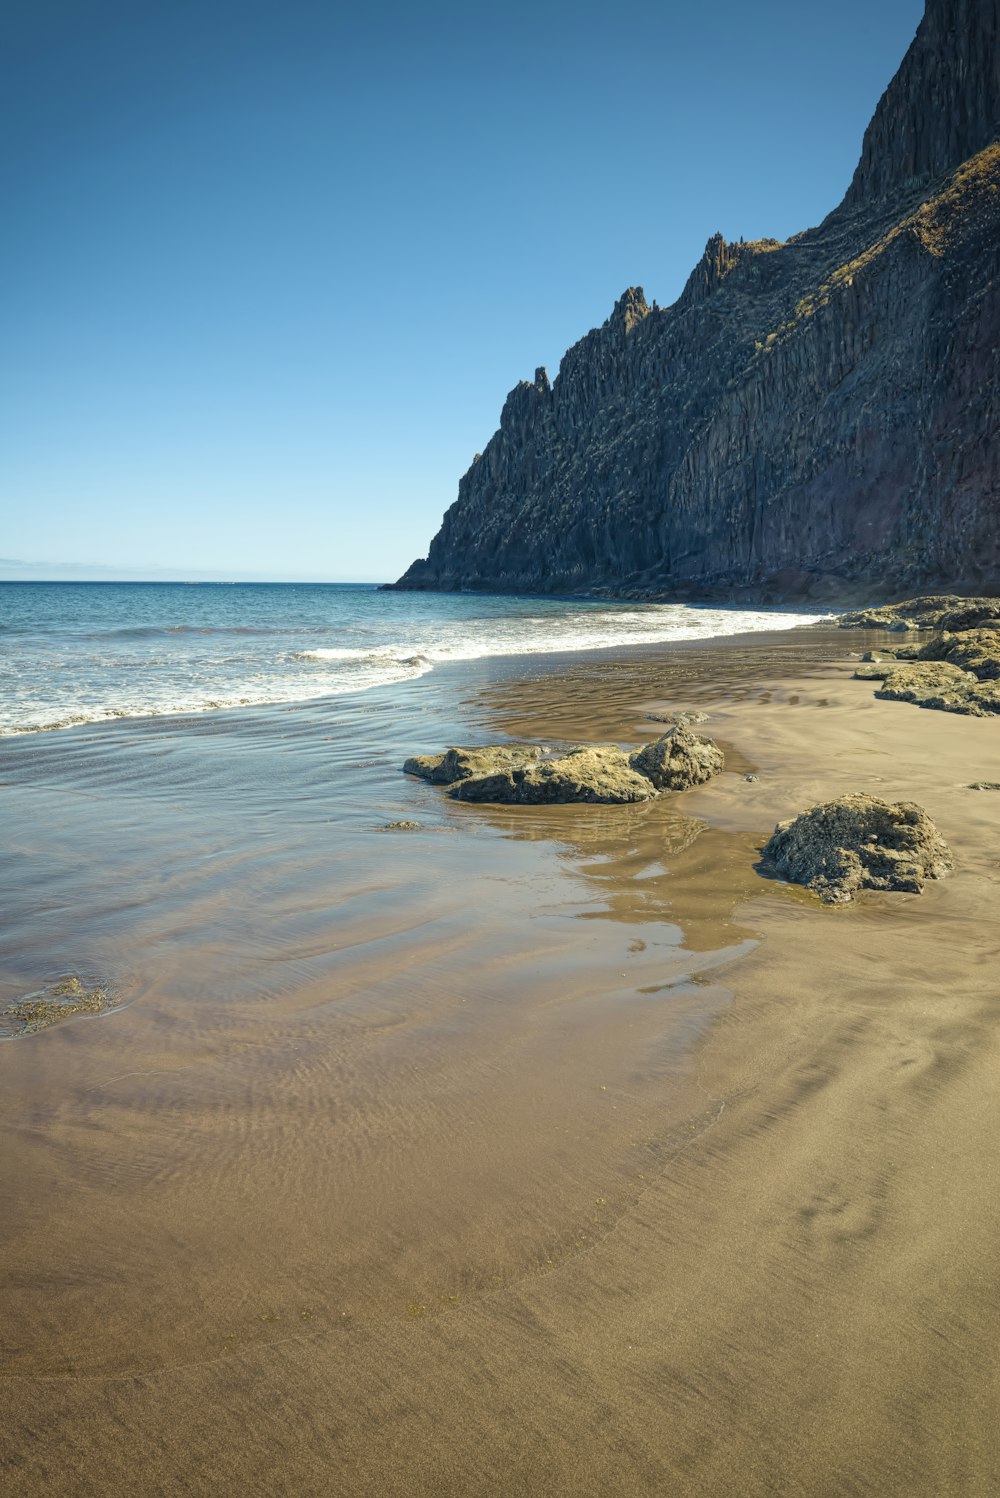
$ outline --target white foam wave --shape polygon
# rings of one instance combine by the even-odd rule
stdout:
[[[467,661],[512,655],[553,654],[724,637],[728,635],[779,630],[823,621],[829,614],[791,614],[771,611],[693,609],[678,605],[652,605],[646,610],[591,612],[558,620],[542,617],[516,617],[507,621],[491,620],[474,633],[456,634],[451,629],[451,638],[391,643],[376,650],[369,648],[316,648],[295,653],[298,659],[337,662],[391,663],[397,666],[426,666],[453,661]]]
[[[399,655],[393,647],[376,650],[361,648],[344,649],[322,648],[292,652],[292,658],[300,660],[314,660],[328,662],[353,662],[371,664],[390,664],[402,666],[412,666],[431,663],[429,658],[417,651],[408,651],[403,646]]]
[[[32,658],[5,670],[0,657],[0,734],[23,733],[125,717],[198,713],[216,709],[312,700],[415,681],[440,663],[624,648],[788,628],[818,621],[826,615],[652,604],[621,607],[541,599],[519,613],[525,600],[410,599],[372,593],[377,604],[353,596],[329,616],[329,644],[315,643],[316,620],[275,630],[255,629],[252,600],[225,642],[212,643],[209,631],[177,630],[169,648],[160,632],[154,648],[142,623],[133,624],[129,640],[120,632],[113,656],[75,634],[39,633],[26,647]],[[246,643],[236,652],[232,641],[239,631]]]

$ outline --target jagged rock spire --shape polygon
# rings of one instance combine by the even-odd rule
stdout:
[[[649,314],[651,310],[646,301],[642,287],[629,287],[616,302],[609,321],[612,326],[622,324],[626,335]]]
[[[933,178],[954,168],[1000,137],[1000,0],[927,0],[925,13],[903,62],[883,95],[865,135],[861,158],[843,205],[851,210],[866,202],[883,199],[915,179]]]

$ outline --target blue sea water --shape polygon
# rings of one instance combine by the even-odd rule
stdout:
[[[242,705],[298,701],[339,695],[416,679],[441,662],[583,650],[719,636],[809,623],[822,615],[717,607],[482,595],[383,592],[373,585],[0,582],[0,734],[30,732],[111,718],[191,712]]]

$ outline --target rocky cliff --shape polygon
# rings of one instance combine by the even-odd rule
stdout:
[[[649,307],[639,287],[624,292],[607,321],[566,352],[554,383],[542,368],[508,395],[498,430],[465,475],[426,560],[414,562],[396,587],[614,593],[627,596],[868,597],[925,588],[1000,590],[1000,0],[927,0],[926,15],[866,134],[861,160],[843,203],[819,226],[784,243],[711,240],[678,301],[669,308]]]

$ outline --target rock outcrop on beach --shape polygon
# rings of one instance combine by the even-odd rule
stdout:
[[[540,746],[487,746],[471,749],[452,748],[439,755],[414,756],[405,761],[403,771],[448,787],[452,799],[491,803],[536,804],[577,802],[624,804],[650,800],[662,791],[679,791],[705,782],[724,769],[724,753],[713,743],[678,726],[633,753],[614,745],[579,746],[561,754],[550,755]]]
[[[875,696],[882,699],[909,702],[918,706],[974,716],[992,716],[1000,713],[1000,688],[995,682],[981,683],[976,676],[946,662],[913,662],[888,668],[881,687],[876,689]]]
[[[846,629],[882,629],[895,631],[935,630],[945,632],[962,632],[983,628],[1000,630],[1000,597],[964,597],[946,595],[910,598],[902,601],[843,613],[837,619],[838,627]]]
[[[729,243],[716,234],[672,307],[649,306],[641,288],[628,288],[607,320],[568,351],[553,382],[542,368],[509,393],[497,431],[466,473],[427,558],[413,563],[397,587],[605,593],[622,596],[871,599],[926,586],[972,591],[1000,587],[1000,150],[1000,0],[927,0],[925,16],[866,133],[859,165],[843,202],[822,224],[790,239]]]
[[[885,620],[905,619],[908,629],[941,628],[927,643],[913,643],[870,652],[854,673],[856,679],[882,681],[875,695],[883,699],[908,701],[920,706],[976,716],[1000,715],[1000,627],[1000,602],[971,600],[964,607],[918,610],[908,614],[895,611],[913,609],[914,600],[890,610],[865,611],[854,618],[879,618],[879,627],[891,627]],[[974,625],[953,632],[947,625]]]
[[[920,659],[929,662],[937,661],[949,663],[973,674],[979,681],[994,681],[1000,678],[1000,631],[993,629],[972,629],[953,634],[946,633],[930,642],[921,651]]]
[[[632,768],[628,753],[617,746],[581,746],[563,755],[486,775],[457,782],[448,793],[456,800],[492,803],[537,804],[578,802],[604,804],[628,804],[652,799],[658,791],[649,779]]]
[[[954,867],[951,853],[924,810],[912,802],[891,803],[863,794],[853,794],[810,808],[792,820],[779,823],[762,852],[762,865],[784,878],[813,890],[826,903],[847,903],[860,889],[921,893],[926,880],[944,877]]]

